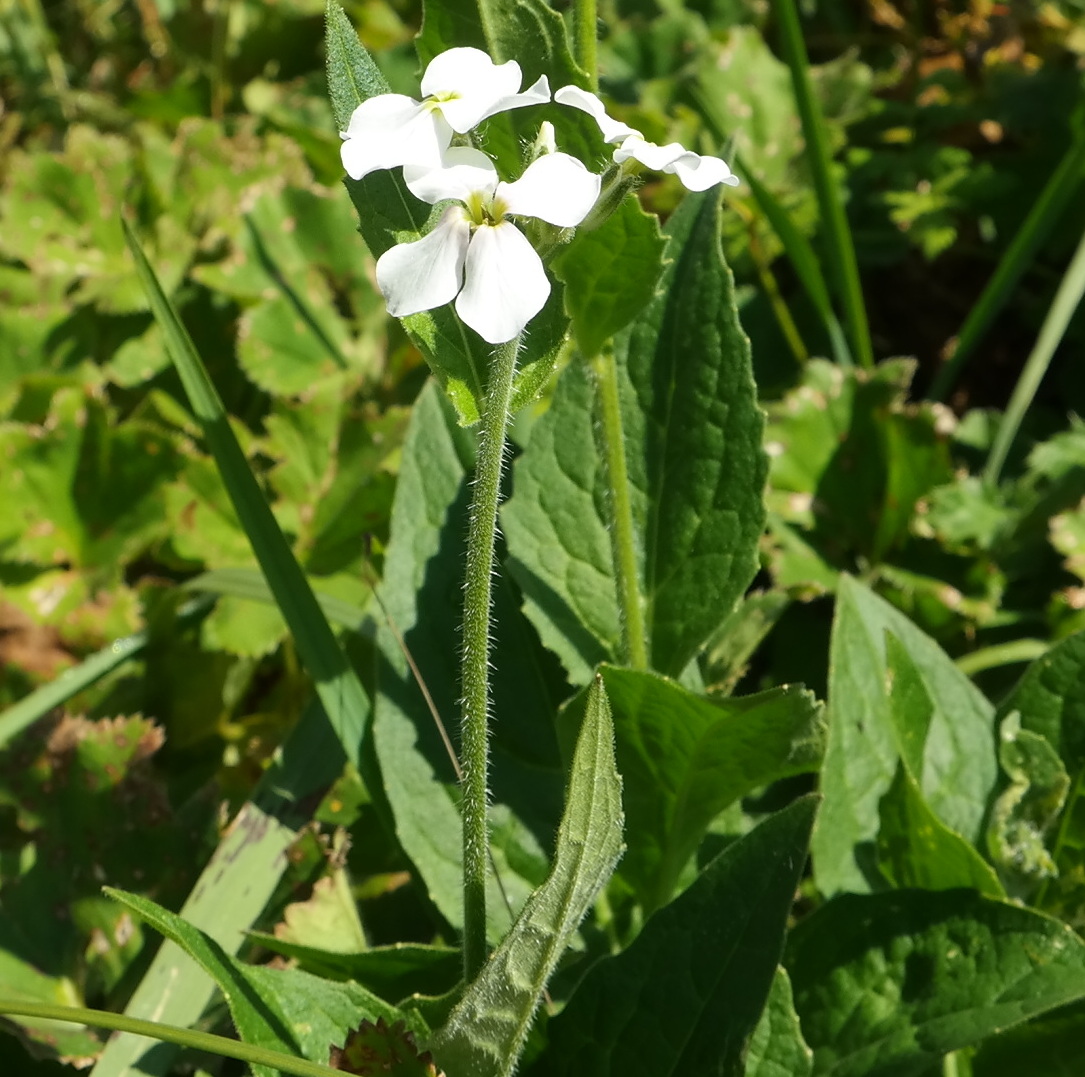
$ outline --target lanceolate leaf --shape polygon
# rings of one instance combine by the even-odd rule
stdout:
[[[1026,1019],[1085,996],[1085,944],[1069,927],[1045,916],[961,890],[935,892],[914,890],[872,895],[845,895],[831,901],[792,932],[787,961],[805,1038],[815,1053],[814,1074],[836,1077],[909,1077],[927,1073],[945,1053],[964,1048]]]
[[[716,857],[685,892],[650,918],[634,942],[619,955],[601,960],[589,971],[562,1013],[548,1024],[549,1044],[530,1071],[532,1077],[561,1073],[565,1077],[677,1077],[696,1074],[742,1075],[744,1049],[766,1002],[783,945],[787,918],[802,869],[817,800],[807,796],[775,815]]]
[[[623,776],[628,850],[620,869],[649,911],[669,900],[680,874],[714,818],[731,803],[756,788],[779,779],[816,769],[822,760],[825,736],[823,709],[811,694],[799,688],[780,688],[748,697],[708,700],[657,674],[604,666],[601,670],[614,714],[619,769]],[[566,708],[564,722],[574,722],[583,712],[583,699]]]
[[[606,884],[622,851],[621,780],[615,766],[611,715],[601,677],[596,680],[590,692],[587,709],[573,761],[565,811],[558,834],[552,869],[547,881],[532,894],[513,927],[429,1045],[439,1065],[451,1074],[469,1074],[473,1077],[502,1077],[513,1072],[545,984],[594,898]]]
[[[891,702],[886,654],[886,632],[892,632],[914,665],[932,708],[922,747],[922,772],[914,776],[929,808],[945,824],[974,846],[979,846],[986,811],[998,777],[991,706],[939,647],[907,618],[850,577],[841,576],[830,654],[829,709],[829,740],[820,784],[825,800],[820,825],[812,841],[815,877],[821,890],[829,895],[841,890],[864,891],[884,884],[876,864],[875,840],[879,827],[878,804],[892,783],[901,755],[901,740]],[[909,757],[921,755],[908,743],[904,748]]]
[[[718,197],[688,198],[668,224],[669,255],[657,298],[616,341],[622,434],[629,475],[637,565],[637,590],[645,615],[651,666],[661,672],[677,676],[733,607],[757,570],[757,545],[764,521],[762,496],[766,467],[761,445],[763,421],[755,399],[747,340],[737,320],[730,273],[719,250]],[[620,625],[609,536],[609,493],[605,474],[588,450],[594,436],[593,390],[586,373],[575,364],[565,371],[551,411],[538,423],[516,470],[516,492],[503,516],[516,575],[527,597],[526,612],[576,680],[584,681],[599,656],[618,657]]]

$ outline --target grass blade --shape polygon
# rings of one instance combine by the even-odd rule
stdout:
[[[1047,238],[1072,197],[1079,190],[1085,171],[1085,128],[1083,128],[1052,175],[1001,259],[990,281],[968,315],[961,329],[950,360],[940,370],[930,390],[930,399],[938,401],[945,399],[963,368],[1018,282],[1031,264],[1036,253]]]
[[[152,311],[163,332],[168,349],[236,511],[277,604],[293,636],[300,658],[313,680],[326,713],[343,746],[348,759],[357,764],[361,735],[368,721],[370,705],[364,689],[346,657],[270,509],[231,430],[223,405],[186,331],[148,263],[132,229],[125,220],[124,232]]]
[[[144,630],[127,637],[120,638],[74,667],[66,670],[51,682],[38,688],[0,714],[0,748],[25,728],[97,681],[126,661],[138,656],[148,644],[150,637],[148,631]],[[178,626],[198,621],[208,613],[214,604],[213,600],[202,598],[187,603],[177,611]]]
[[[1001,470],[1020,425],[1050,364],[1052,357],[1085,293],[1085,234],[1083,234],[1076,251],[1064,276],[1012,395],[993,443],[984,472],[985,481],[993,485],[997,483]]]
[[[854,363],[847,341],[833,308],[828,288],[812,245],[793,223],[786,210],[770,191],[754,176],[749,168],[739,163],[743,178],[749,185],[758,208],[775,231],[792,263],[805,292],[817,311],[829,337],[835,361],[842,367],[852,367]]]
[[[847,331],[852,350],[863,368],[872,369],[874,365],[873,351],[852,236],[849,228],[839,187],[832,174],[831,156],[822,113],[813,93],[808,71],[809,65],[798,14],[794,0],[775,0],[773,6],[779,24],[781,49],[790,70],[820,210],[821,221],[836,285],[843,303]]]
[[[212,1034],[134,1018],[106,1011],[11,999],[0,998],[0,1014],[64,1021],[125,1032],[250,1063],[271,1066],[294,1077],[334,1077],[342,1072],[321,1064],[293,1057],[278,1051],[242,1043],[236,1040]]]

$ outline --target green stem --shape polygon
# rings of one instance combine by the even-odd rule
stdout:
[[[496,347],[490,371],[480,431],[467,544],[463,628],[462,683],[463,692],[461,737],[463,841],[464,930],[463,951],[465,983],[471,983],[486,960],[486,884],[489,842],[487,819],[488,795],[488,746],[490,629],[496,528],[508,419],[520,337]]]
[[[593,359],[600,419],[599,431],[602,439],[610,497],[612,546],[622,630],[623,661],[634,668],[644,670],[649,669],[644,616],[639,593],[633,515],[621,415],[616,360],[609,349]]]
[[[297,1077],[331,1077],[342,1072],[326,1065],[297,1058],[276,1050],[243,1043],[236,1040],[204,1032],[161,1024],[106,1011],[61,1005],[0,998],[0,1014],[62,1021],[131,1033],[254,1064],[266,1066]]]
[[[854,246],[839,187],[832,176],[832,157],[821,111],[815,98],[809,76],[809,65],[795,0],[775,0],[774,7],[779,24],[781,48],[789,68],[808,151],[807,155],[816,191],[832,268],[843,303],[848,334],[854,355],[864,369],[873,369],[875,363]]]
[[[598,91],[597,36],[597,0],[576,0],[575,29],[576,37],[577,59],[580,65],[589,77],[590,90]]]

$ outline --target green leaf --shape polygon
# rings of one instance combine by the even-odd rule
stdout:
[[[999,760],[1011,783],[999,796],[992,808],[987,837],[989,852],[1005,878],[1013,896],[1023,900],[1030,897],[1039,883],[1058,875],[1056,863],[1046,846],[1045,838],[1056,822],[1065,805],[1070,787],[1070,778],[1053,747],[1042,735],[1021,728],[1021,715],[1014,710],[1001,722]]]
[[[762,417],[756,405],[747,340],[737,320],[730,274],[719,249],[718,198],[689,198],[668,223],[669,261],[656,299],[616,341],[622,433],[628,466],[634,531],[639,541],[637,590],[644,609],[653,668],[676,676],[731,610],[757,570],[757,543],[763,526],[762,482],[766,467],[761,445]],[[591,450],[593,438],[592,388],[585,371],[573,363],[563,374],[552,408],[537,424],[515,471],[515,493],[502,514],[515,574],[526,597],[525,610],[546,643],[556,651],[574,680],[584,682],[595,660],[618,657],[620,631],[607,507],[611,499],[604,472]]]
[[[765,440],[772,446],[769,507],[774,516],[805,531],[807,540],[829,564],[850,571],[858,562],[879,562],[907,540],[917,500],[952,477],[944,412],[926,404],[908,404],[907,395],[915,364],[909,359],[882,362],[874,371],[844,370],[824,360],[812,360],[804,367],[803,384],[768,409],[771,416]]]
[[[417,400],[403,451],[380,592],[389,621],[380,615],[374,743],[398,840],[416,868],[434,905],[454,927],[462,920],[462,824],[456,804],[455,773],[428,706],[390,626],[395,627],[415,661],[447,732],[455,739],[460,697],[459,655],[464,551],[475,438],[460,428],[435,387],[428,387]],[[561,813],[560,757],[553,731],[553,716],[564,689],[518,608],[518,599],[507,580],[497,579],[495,587],[494,709],[502,719],[494,724],[492,792],[495,812],[504,807],[518,847],[532,849],[526,861],[542,871],[538,878],[519,860],[520,871],[511,871],[500,849],[494,851],[514,911],[545,872],[545,853]],[[499,940],[512,921],[495,880],[491,879],[487,904],[490,938]]]
[[[971,887],[991,898],[1005,898],[1005,893],[994,870],[965,839],[943,824],[927,805],[918,786],[902,761],[893,782],[879,804],[879,829],[877,839],[878,867],[893,886],[903,889],[913,887],[929,890],[940,890]]]
[[[661,260],[665,243],[660,233],[657,218],[644,212],[635,198],[629,197],[598,229],[580,234],[569,247],[559,252],[553,263],[554,272],[565,284],[566,307],[572,320],[572,332],[583,357],[590,358],[598,354],[613,335],[634,320],[652,300],[662,268]]]
[[[1074,776],[1085,767],[1085,631],[1067,638],[1031,664],[998,709],[998,722],[1004,721],[1012,712],[1020,712],[1022,729],[1041,735],[1055,748],[1069,773]]]
[[[822,707],[811,694],[798,687],[781,688],[748,697],[708,700],[657,674],[605,666],[601,670],[614,714],[618,765],[623,778],[628,850],[619,870],[649,911],[665,903],[713,819],[729,805],[756,788],[785,777],[816,770],[822,759],[826,731]],[[584,693],[564,710],[561,724],[567,728],[579,721],[585,706]]]
[[[592,686],[571,770],[569,785],[550,875],[528,900],[515,924],[429,1044],[437,1062],[449,1073],[469,1073],[477,1077],[506,1076],[514,1070],[545,985],[586,912],[609,879],[622,851],[621,780],[615,766],[613,725],[601,677]]]
[[[785,969],[779,967],[776,971],[765,1008],[749,1042],[746,1061],[745,1077],[810,1077],[813,1070],[813,1054],[803,1038],[799,1020],[794,1008],[791,983]]]
[[[982,837],[986,812],[997,778],[991,706],[929,636],[853,578],[841,576],[831,646],[829,688],[829,736],[821,782],[824,804],[820,825],[812,841],[815,877],[822,892],[831,895],[841,890],[865,891],[885,884],[875,862],[875,840],[879,827],[878,804],[893,782],[901,755],[900,733],[889,684],[886,633],[893,633],[915,668],[931,710],[922,753],[922,768],[914,775],[924,799],[937,818],[977,848]],[[907,748],[909,756],[919,756],[913,747]]]
[[[548,1024],[549,1043],[530,1072],[538,1075],[559,1073],[569,1077],[662,1077],[666,1075],[711,1073],[737,1077],[743,1073],[743,1053],[769,995],[783,943],[787,920],[802,867],[818,800],[807,796],[766,820],[715,858],[683,894],[651,917],[633,943],[620,954],[600,960],[589,970],[561,1014]]]
[[[403,1018],[399,1011],[354,983],[335,983],[295,970],[248,966],[231,957],[208,935],[148,899],[107,887],[105,892],[137,914],[181,948],[213,978],[224,995],[241,1039],[247,1043],[292,1053],[311,1060],[326,1062],[330,1045],[343,1042],[347,1031],[363,1019],[374,1021],[381,1017],[391,1024]],[[275,1077],[275,1071],[266,1066],[253,1066],[259,1077]]]
[[[221,401],[187,333],[160,286],[132,231],[126,226],[126,236],[155,317],[162,328],[170,353],[238,516],[293,637],[302,660],[313,679],[327,715],[349,760],[358,762],[360,739],[369,719],[370,705],[367,695],[334,634],[275,519],[231,429]]]
[[[815,1074],[836,1077],[908,1077],[925,1073],[946,1053],[975,1044],[994,1033],[1085,995],[1085,944],[1066,925],[1026,909],[990,900],[971,891],[911,891],[837,897],[800,924],[791,935],[787,961],[804,1036],[815,1052]]]

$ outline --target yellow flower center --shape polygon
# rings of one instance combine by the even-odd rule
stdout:
[[[465,204],[468,218],[473,228],[477,228],[485,225],[496,226],[504,220],[507,210],[505,203],[499,198],[487,195],[482,192],[474,191],[469,196]]]

